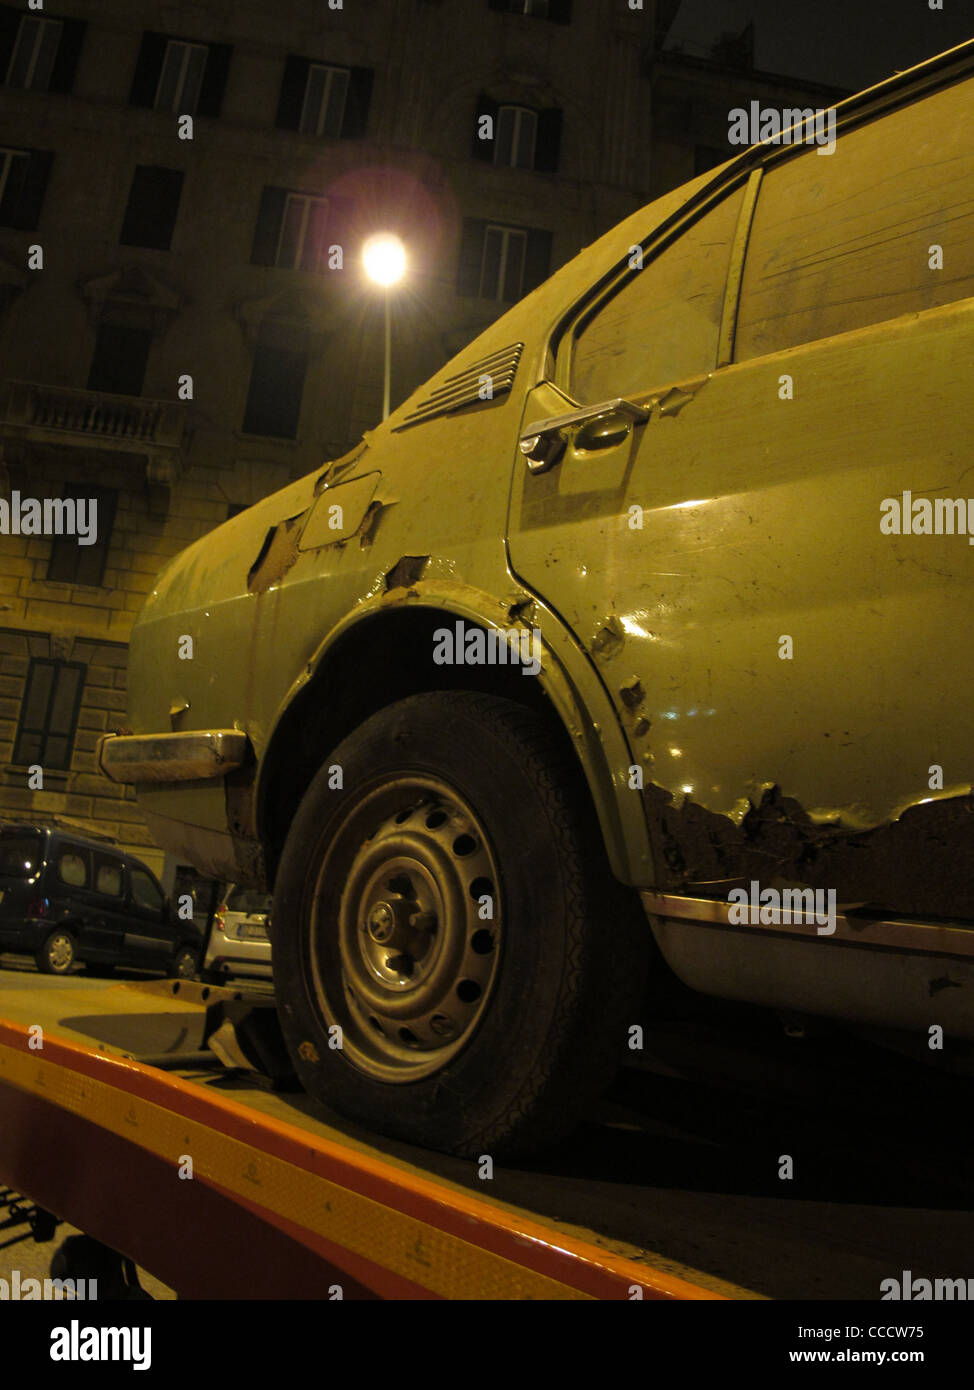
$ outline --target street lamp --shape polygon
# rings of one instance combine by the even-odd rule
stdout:
[[[385,333],[385,360],[384,371],[383,420],[388,417],[390,409],[391,356],[391,332],[390,289],[402,279],[406,268],[406,254],[404,245],[398,237],[389,233],[380,233],[369,238],[363,249],[363,264],[367,277],[384,289]]]

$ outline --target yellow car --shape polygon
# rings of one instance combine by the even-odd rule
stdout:
[[[134,630],[130,658],[130,733],[101,741],[103,771],[134,785],[157,842],[208,875],[271,890],[276,993],[287,1042],[306,1089],[332,1107],[401,1138],[467,1155],[522,1153],[565,1135],[631,1046],[648,977],[674,975],[701,993],[908,1034],[924,1052],[974,1037],[974,646],[968,632],[974,597],[974,41],[845,102],[830,115],[831,149],[792,129],[653,203],[606,234],[495,323],[349,453],[236,517],[185,551],[160,577]]]

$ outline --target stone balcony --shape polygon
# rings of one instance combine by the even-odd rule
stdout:
[[[148,483],[170,488],[182,471],[182,453],[185,441],[185,408],[182,403],[13,380],[6,383],[5,398],[0,415],[0,432],[5,438],[70,446],[114,450],[142,456],[145,460]]]

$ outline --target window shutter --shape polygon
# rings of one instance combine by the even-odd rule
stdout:
[[[197,114],[206,117],[219,117],[228,76],[232,47],[225,44],[210,44],[197,105]]]
[[[137,61],[128,103],[138,107],[153,108],[166,49],[167,39],[165,35],[150,31],[145,31]]]
[[[271,265],[275,264],[287,193],[283,188],[268,186],[263,189],[257,220],[250,263],[260,265]]]
[[[66,93],[71,91],[75,77],[81,47],[86,26],[86,21],[74,19],[63,19],[60,40],[51,73],[48,90],[53,92]]]
[[[472,137],[472,154],[474,158],[489,163],[493,163],[499,110],[499,103],[485,93],[481,93],[477,99]],[[479,139],[480,118],[485,115],[489,115],[492,121],[493,139]]]
[[[537,135],[535,153],[535,170],[545,172],[554,172],[558,170],[562,119],[562,110],[555,108],[538,112]]]
[[[306,91],[310,63],[307,59],[294,55],[288,55],[285,61],[279,100],[275,122],[276,128],[298,131]]]
[[[15,204],[11,210],[11,217],[6,225],[23,230],[33,230],[37,227],[45,194],[50,171],[54,156],[51,151],[31,151],[24,178]]]
[[[366,132],[374,74],[371,68],[353,67],[350,71],[348,90],[341,134],[343,138],[362,138]]]
[[[464,219],[458,263],[457,284],[457,294],[461,296],[479,297],[480,280],[485,234],[487,223],[481,219]]]
[[[552,236],[550,231],[539,229],[528,229],[527,244],[524,272],[523,291],[526,294],[547,279],[550,271]]]
[[[0,81],[5,80],[16,40],[22,12],[10,6],[4,5],[0,7]]]

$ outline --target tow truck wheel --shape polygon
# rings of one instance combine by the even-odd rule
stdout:
[[[50,933],[35,957],[38,968],[42,973],[64,975],[70,972],[75,961],[76,954],[74,940],[70,933],[63,929],[58,929]]]
[[[543,719],[513,702],[471,692],[451,691],[412,696],[375,714],[340,744],[313,781],[298,809],[279,864],[271,923],[277,996],[287,1048],[304,1087],[323,1104],[394,1137],[461,1155],[509,1157],[545,1146],[571,1130],[617,1068],[644,989],[649,949],[649,929],[634,896],[611,878],[600,835],[574,756]],[[342,788],[333,787],[335,765],[342,768]]]

